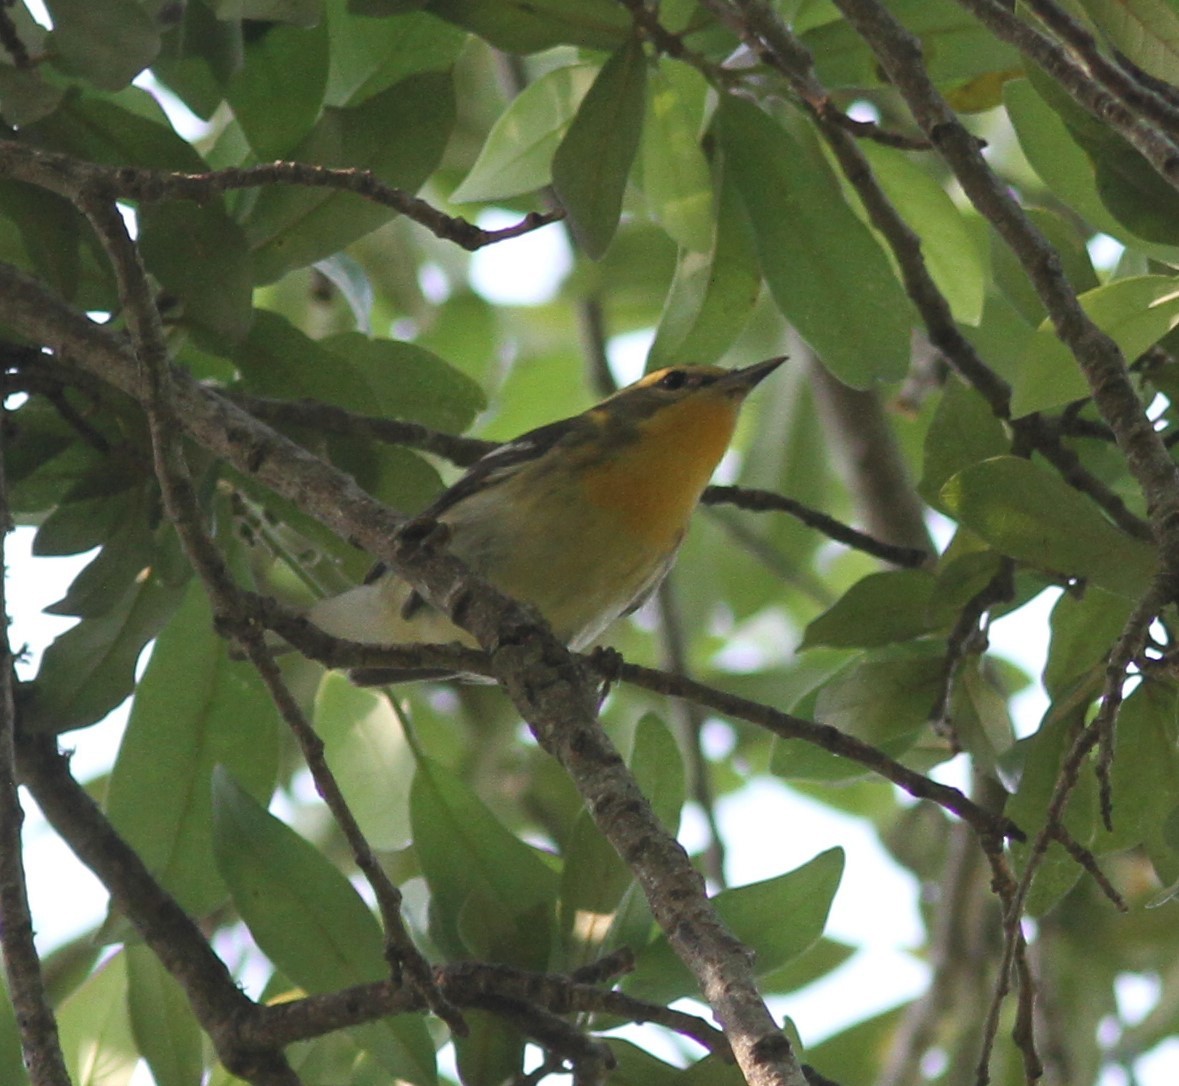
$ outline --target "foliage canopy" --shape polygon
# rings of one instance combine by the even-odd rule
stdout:
[[[1179,566],[1179,482],[1172,455],[1179,370],[1179,2],[1166,0],[788,0],[187,0],[48,0],[0,5],[0,346],[4,359],[3,499],[12,522],[35,527],[37,555],[94,554],[52,611],[79,620],[6,690],[0,754],[0,907],[10,1000],[0,1006],[0,1076],[6,1084],[122,1086],[145,1065],[156,1084],[528,1083],[572,1069],[576,1083],[765,1083],[840,1082],[1096,1083],[1114,1067],[1139,1074],[1179,1028],[1172,893],[1179,884],[1179,696],[1171,663]],[[748,363],[788,350],[793,362],[759,390],[715,486],[659,599],[609,635],[619,653],[575,661],[492,593],[475,589],[472,627],[491,659],[445,647],[407,650],[419,666],[471,665],[500,683],[360,689],[323,664],[371,663],[292,621],[291,612],[360,578],[376,556],[436,599],[463,580],[445,555],[410,546],[396,531],[491,443],[588,406],[644,363]],[[922,888],[928,990],[829,1037],[779,1036],[761,1000],[840,980],[856,948],[823,934],[846,861],[837,848],[752,885],[727,886],[718,809],[766,777],[865,822]],[[112,896],[108,921],[65,946],[34,948],[21,871],[17,780]],[[1038,678],[988,651],[989,625],[1051,594],[1041,719],[1013,721],[1012,701]],[[109,774],[82,787],[57,749],[129,700],[129,720]],[[534,275],[541,240],[568,258],[526,302],[510,289]],[[686,810],[705,828],[691,862],[708,880],[711,902],[672,837]],[[807,826],[763,826],[756,847],[772,858],[782,834],[807,840]],[[1140,1018],[1117,998],[1128,979],[1152,992]],[[702,993],[723,1033],[703,1017],[667,1005]],[[267,625],[305,650],[273,662]],[[860,902],[866,931],[881,904]]]

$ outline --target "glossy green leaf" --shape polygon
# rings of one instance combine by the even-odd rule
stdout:
[[[1051,639],[1043,676],[1044,688],[1054,700],[1063,696],[1071,685],[1088,671],[1103,670],[1108,648],[1120,634],[1133,606],[1132,601],[1090,585],[1082,594],[1063,593],[1053,609],[1051,619]]]
[[[261,949],[289,978],[309,992],[327,991],[384,978],[383,937],[378,923],[351,884],[319,851],[256,803],[225,769],[219,768],[212,773],[214,838],[218,867],[248,928]],[[358,1044],[374,1054],[388,1073],[427,1086],[436,1082],[434,1047],[422,1018],[403,1014],[351,1031]]]
[[[762,287],[753,230],[730,172],[726,171],[721,181],[712,246],[707,255],[681,248],[673,278],[646,365],[649,371],[681,361],[714,364],[731,346],[750,316]]]
[[[552,165],[553,186],[568,216],[571,230],[588,255],[596,259],[605,253],[618,227],[624,191],[639,144],[645,110],[647,62],[640,42],[634,37],[609,57],[582,101],[575,116],[554,154]]]
[[[384,182],[411,192],[416,191],[437,165],[446,144],[454,118],[453,88],[448,75],[429,73],[411,76],[352,108],[327,108],[313,130],[292,152],[291,158],[318,165],[369,169]],[[308,265],[343,248],[395,216],[392,210],[357,196],[327,188],[271,186],[261,192],[244,224],[254,259],[255,281],[269,283],[291,269]]]
[[[127,972],[125,955],[116,954],[69,996],[57,1010],[57,1023],[61,1048],[72,1086],[128,1086],[140,1057],[133,1039],[127,1008]]]
[[[1090,161],[1099,199],[1114,217],[1139,238],[1172,246],[1179,244],[1179,194],[1126,138],[1077,104],[1070,95],[1035,67],[1030,67],[1027,75],[1034,89],[1061,118],[1069,134],[1083,150]]]
[[[1060,773],[1061,762],[1070,747],[1084,716],[1084,705],[1046,720],[1035,734],[1018,742],[1005,763],[1016,768],[1018,785],[1004,812],[1032,838],[1041,828]],[[1054,906],[1081,878],[1083,871],[1060,847],[1050,849],[1039,869],[1028,897],[1027,908],[1030,916],[1041,916]],[[1063,814],[1063,823],[1076,840],[1087,846],[1092,840],[1097,823],[1096,785],[1092,772],[1081,772]],[[1030,846],[1024,842],[1011,846],[1017,869],[1020,873],[1026,864]]]
[[[526,1039],[507,1017],[474,1010],[464,1012],[464,1017],[471,1031],[467,1036],[453,1038],[460,1083],[502,1083],[518,1081],[523,1077],[522,1070]]]
[[[708,86],[701,74],[686,65],[668,61],[654,68],[648,83],[648,98],[641,140],[640,160],[643,191],[652,216],[682,248],[704,253],[710,250],[713,237],[713,194],[710,168],[700,144],[703,114]]]
[[[629,917],[619,915],[634,884],[634,875],[600,831],[588,811],[581,810],[563,851],[560,890],[560,903],[563,933],[571,945],[569,966],[585,965],[626,937]],[[677,831],[686,794],[685,772],[679,746],[665,723],[650,712],[642,717],[635,729],[634,746],[628,761],[643,794],[649,799],[661,823],[673,834]]]
[[[576,45],[594,49],[614,49],[628,37],[632,29],[630,14],[611,0],[427,0],[426,6],[429,11],[470,31],[502,50],[514,53],[531,53],[561,44]]]
[[[240,344],[234,356],[250,391],[283,398],[310,398],[332,403],[361,413],[410,420],[453,431],[465,429],[485,403],[483,392],[473,381],[426,350],[415,345],[389,340],[374,340],[357,333],[345,333],[320,341],[312,340],[276,313],[258,310],[248,337]]]
[[[1161,850],[1176,851],[1165,839],[1165,824],[1172,811],[1179,807],[1179,699],[1171,683],[1146,680],[1130,693],[1118,714],[1116,756],[1111,771],[1113,830],[1108,832],[1099,827],[1094,846],[1099,855],[1147,843],[1153,853]]]
[[[926,724],[942,685],[944,673],[943,653],[935,651],[917,655],[869,654],[821,689],[815,707],[815,719],[883,748],[895,756],[909,747]]]
[[[106,795],[107,816],[165,887],[192,915],[204,915],[223,901],[226,893],[214,860],[210,782],[215,766],[226,766],[258,801],[268,801],[278,769],[280,720],[264,686],[250,663],[228,660],[225,642],[214,633],[212,615],[202,586],[192,581],[184,602],[157,640],[147,668],[139,683]]]
[[[678,832],[682,809],[687,797],[686,773],[680,747],[666,723],[654,713],[646,713],[636,725],[633,749],[630,754],[629,765],[640,788],[651,804],[661,823],[673,835]]]
[[[210,120],[221,104],[228,81],[241,65],[244,55],[244,34],[241,22],[221,20],[201,1],[184,4],[183,17],[164,38],[160,55],[153,67],[153,74],[203,120]]]
[[[135,665],[145,645],[161,631],[182,599],[184,589],[165,582],[155,571],[129,588],[117,604],[98,617],[85,619],[58,637],[46,650],[38,672],[32,699],[25,711],[24,721],[32,730],[58,733],[95,723],[120,704],[133,690]]]
[[[953,621],[955,616],[952,608],[934,606],[933,593],[936,581],[932,572],[925,570],[897,570],[872,574],[855,583],[837,602],[808,625],[800,649],[821,645],[836,647],[873,647],[911,639],[940,628]]]
[[[682,1086],[684,1074],[682,1069],[667,1063],[634,1044],[612,1036],[608,1042],[617,1064],[611,1072],[611,1080],[619,1086]]]
[[[1080,295],[1081,306],[1097,326],[1112,336],[1129,363],[1179,324],[1179,278],[1168,276],[1143,276],[1116,280]],[[1058,406],[1089,395],[1089,386],[1071,353],[1057,337],[1051,325],[1046,320],[1030,341],[1013,391],[1012,411],[1015,417]]]
[[[1137,597],[1145,588],[1154,572],[1156,561],[1154,547],[1125,535],[1102,516],[1098,507],[1051,472],[1019,457],[997,457],[966,468],[951,478],[942,489],[942,499],[954,517],[1001,552],[1033,567],[1064,576],[1084,578],[1115,594]]]
[[[965,10],[950,0],[891,0],[889,12],[904,24],[907,31],[919,37],[924,62],[931,77],[941,86],[954,85],[984,73],[1016,70],[1022,66],[1022,59],[1014,47],[998,40]],[[876,57],[864,40],[846,20],[840,19],[827,22],[802,34],[802,43],[813,53],[820,81],[828,87],[879,87],[885,80]]]
[[[410,814],[417,856],[432,895],[432,931],[439,942],[451,955],[462,955],[466,944],[461,934],[463,911],[478,908],[480,922],[498,935],[501,953],[516,964],[535,967],[547,960],[551,922],[547,917],[557,897],[558,876],[534,850],[505,828],[463,781],[437,763],[420,757],[410,796]]]
[[[761,109],[742,99],[726,95],[717,114],[726,169],[731,169],[753,226],[763,273],[779,309],[808,341],[834,376],[855,388],[867,388],[877,382],[899,379],[908,369],[911,309],[878,242],[842,199],[837,182],[822,159],[806,149]],[[838,314],[854,314],[855,320],[839,319]]]
[[[500,199],[540,189],[551,181],[553,155],[599,70],[591,65],[570,65],[546,73],[524,88],[509,104],[493,125],[471,170],[451,196],[453,202],[459,203]]]
[[[153,205],[139,211],[139,244],[149,270],[180,303],[174,319],[193,330],[201,342],[224,348],[240,340],[248,331],[253,314],[252,303],[253,275],[248,247],[242,229],[217,203],[201,204],[175,202]]]
[[[258,159],[264,161],[282,158],[305,137],[318,118],[327,85],[329,56],[327,25],[321,22],[315,27],[304,29],[286,25],[274,25],[248,44],[244,61],[229,83],[226,95],[236,118]]]
[[[327,24],[330,41],[330,60],[326,96],[327,105],[336,106],[356,105],[414,74],[449,69],[469,39],[463,32],[426,13],[414,12],[377,19],[346,13],[343,0],[334,0],[328,7]]]
[[[114,91],[126,87],[137,74],[149,65],[159,51],[160,39],[154,20],[142,4],[132,0],[106,0],[100,5],[87,0],[45,0],[45,5],[53,22],[53,29],[45,43],[56,64],[68,73],[81,76],[103,90]]]
[[[734,936],[753,951],[756,973],[763,976],[797,957],[821,937],[833,899],[843,874],[844,854],[840,848],[825,851],[798,868],[777,877],[721,892],[712,900],[717,913]],[[635,971],[624,978],[622,987],[628,994],[658,1003],[669,1003],[678,998],[698,994],[696,984],[663,935],[639,955]]]
[[[963,215],[942,186],[904,152],[865,139],[860,145],[882,190],[896,209],[918,234],[927,269],[949,304],[956,321],[976,325],[982,316],[987,270],[986,259]]]
[[[405,847],[410,839],[408,796],[415,765],[399,721],[386,697],[373,691],[353,686],[342,674],[330,673],[325,675],[315,698],[314,726],[325,746],[325,755],[351,809],[372,847],[385,850]]]
[[[469,427],[478,413],[486,407],[486,397],[481,387],[464,374],[430,352],[414,344],[388,339],[370,338],[354,331],[325,338],[319,342],[328,351],[342,359],[364,380],[373,395],[367,406],[356,405],[356,409],[419,422],[438,429],[460,432]]]
[[[125,953],[128,986],[127,1001],[132,1034],[150,1069],[156,1086],[200,1086],[204,1070],[202,1033],[178,981],[166,971],[152,950],[142,944],[127,947]]]
[[[1103,35],[1134,65],[1159,79],[1173,83],[1179,82],[1179,9],[1169,0],[1079,0],[1082,6]]]
[[[266,22],[271,21],[309,27],[316,23],[322,15],[325,0],[206,0],[219,19],[244,19]]]
[[[95,162],[118,166],[133,165],[156,169],[203,173],[208,167],[199,153],[165,123],[163,116],[146,93],[133,88],[114,100],[84,96],[69,96],[51,115],[24,130],[26,135],[33,142]]]
[[[990,406],[974,388],[954,376],[946,381],[936,411],[927,431],[924,443],[923,475],[917,487],[921,496],[936,508],[942,508],[940,493],[946,481],[963,468],[1009,451],[1010,443],[1003,424],[995,415]]]
[[[28,266],[68,299],[73,299],[78,288],[81,271],[81,258],[79,247],[83,234],[84,220],[75,207],[64,198],[47,190],[21,182],[3,180],[0,184],[0,215],[11,220],[18,229],[30,260]],[[0,91],[0,104],[4,101]]]

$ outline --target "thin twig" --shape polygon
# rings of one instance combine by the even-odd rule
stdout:
[[[931,560],[931,554],[918,548],[899,546],[880,540],[846,524],[829,515],[788,497],[766,490],[745,487],[712,485],[703,492],[702,503],[708,505],[729,504],[746,511],[781,511],[838,542],[903,568],[921,568]]]
[[[607,679],[624,681],[667,696],[690,699],[715,711],[756,724],[783,738],[803,740],[839,756],[862,764],[917,798],[930,800],[966,821],[983,838],[1024,840],[1024,834],[1010,819],[979,807],[959,790],[932,780],[899,763],[877,748],[834,727],[797,717],[684,677],[671,675],[624,661],[616,654],[598,654],[589,658]]]

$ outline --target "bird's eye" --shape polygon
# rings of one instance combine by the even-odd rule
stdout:
[[[688,372],[678,369],[670,369],[658,382],[659,387],[666,390],[674,391],[684,387],[688,380]]]

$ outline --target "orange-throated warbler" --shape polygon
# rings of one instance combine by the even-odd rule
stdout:
[[[621,616],[633,611],[654,591],[672,566],[695,506],[732,438],[741,405],[751,390],[785,360],[776,358],[735,371],[709,366],[677,366],[653,372],[581,414],[534,429],[486,454],[421,515],[447,526],[449,549],[475,572],[516,600],[533,605],[570,648],[584,648]],[[316,604],[307,616],[326,633],[356,641],[381,644],[460,641],[472,646],[474,640],[397,576],[378,565],[362,585]],[[381,672],[378,681],[433,677],[437,672]]]

